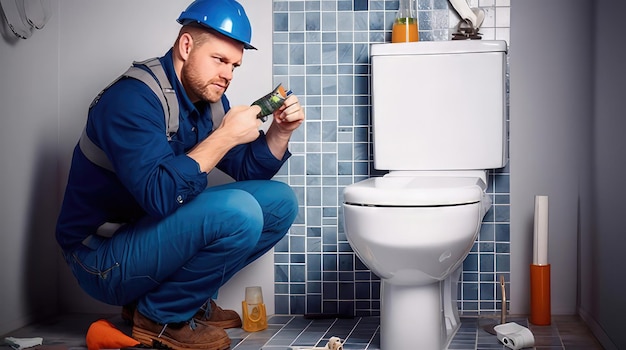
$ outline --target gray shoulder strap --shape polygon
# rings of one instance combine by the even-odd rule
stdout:
[[[220,125],[223,118],[225,114],[224,108],[221,98],[220,101],[213,103],[210,104],[211,112],[212,114],[213,130],[217,129]]]
[[[178,131],[179,125],[179,107],[177,97],[175,91],[172,87],[158,58],[154,58],[143,61],[136,62],[124,73],[112,82],[97,95],[89,106],[90,110],[98,102],[102,94],[111,86],[124,77],[130,77],[141,81],[147,85],[155,94],[159,98],[163,109],[166,127],[166,135],[169,142],[174,134]],[[103,150],[91,141],[87,135],[85,128],[79,140],[79,146],[84,155],[93,163],[102,167],[110,171],[114,172],[113,166]],[[210,104],[214,130],[220,125],[225,113],[222,101]],[[147,71],[138,67],[138,65],[145,65],[154,75],[154,76]]]
[[[87,135],[86,128],[84,128],[80,137],[79,142],[79,146],[82,152],[88,160],[95,164],[112,172],[115,172],[113,167],[110,161],[102,149],[95,145]]]
[[[128,76],[133,77],[147,84],[155,93],[161,101],[164,111],[165,121],[167,129],[167,133],[168,141],[171,140],[172,135],[178,131],[179,125],[179,107],[176,94],[170,83],[158,58],[154,58],[139,62],[134,62],[134,66],[129,69],[135,68],[149,75],[146,71],[135,67],[137,65],[143,65],[150,69],[156,78],[156,82],[152,76],[148,77],[137,77],[129,75]]]

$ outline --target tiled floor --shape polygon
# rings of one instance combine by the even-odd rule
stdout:
[[[285,316],[275,315],[268,318],[269,327],[264,331],[249,333],[239,329],[229,329],[228,333],[232,340],[231,350],[286,350],[309,349],[315,346],[324,347],[331,336],[342,338],[344,350],[379,350],[379,319],[375,317],[368,317],[348,319],[306,319],[301,316]],[[40,337],[44,338],[43,345],[32,349],[45,350],[60,350],[64,349],[79,350],[85,349],[85,335],[90,324],[100,318],[106,318],[126,334],[130,335],[130,327],[124,323],[119,315],[95,315],[73,314],[53,318],[48,321],[31,325],[2,336],[2,341],[7,336],[19,338]],[[529,325],[526,318],[518,318],[510,317],[506,322],[515,322],[529,328],[535,336],[535,349],[540,350],[593,350],[602,348],[582,321],[577,316],[554,316],[550,326],[539,326]],[[496,319],[464,317],[459,330],[453,339],[448,349],[507,349],[495,337],[484,330],[496,323]],[[8,345],[2,344],[0,350],[11,349]],[[412,349],[389,349],[393,350],[414,350]]]

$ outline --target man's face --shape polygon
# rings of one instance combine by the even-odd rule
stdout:
[[[243,44],[229,38],[219,35],[211,34],[199,44],[199,40],[195,40],[194,44],[189,53],[189,57],[184,63],[182,68],[181,81],[192,102],[203,101],[214,102],[218,102],[227,89],[233,76],[233,70],[241,64],[243,53]]]

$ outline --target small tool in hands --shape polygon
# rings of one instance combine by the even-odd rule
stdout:
[[[267,116],[270,115],[280,108],[287,97],[292,94],[291,90],[286,91],[280,83],[273,91],[253,102],[252,105],[256,105],[260,107],[261,111],[256,117],[264,122],[267,120]]]

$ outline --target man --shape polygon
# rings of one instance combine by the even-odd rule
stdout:
[[[163,345],[176,349],[227,349],[231,342],[223,328],[240,326],[242,322],[235,311],[221,309],[211,300],[223,284],[237,272],[272,248],[287,232],[297,213],[297,201],[293,192],[286,184],[270,180],[290,156],[287,146],[291,134],[305,119],[298,97],[290,95],[273,115],[273,120],[266,133],[260,131],[259,106],[232,106],[224,94],[233,77],[233,71],[241,64],[244,49],[252,49],[250,24],[243,8],[235,0],[195,0],[177,19],[182,26],[174,46],[156,62],[164,70],[166,79],[160,80],[150,73],[149,80],[159,80],[159,92],[140,79],[124,76],[104,90],[91,104],[84,134],[74,151],[67,187],[57,225],[56,237],[68,264],[82,288],[95,299],[114,305],[127,305],[124,310],[133,323],[132,337],[149,346]],[[207,173],[218,167],[237,181],[228,184],[207,188]],[[176,98],[164,103],[160,96],[172,90]],[[212,120],[223,106],[223,120],[214,126]],[[146,66],[138,65],[141,73],[151,71]],[[181,111],[175,115],[168,115],[175,106]],[[99,152],[106,161],[92,155]]]

